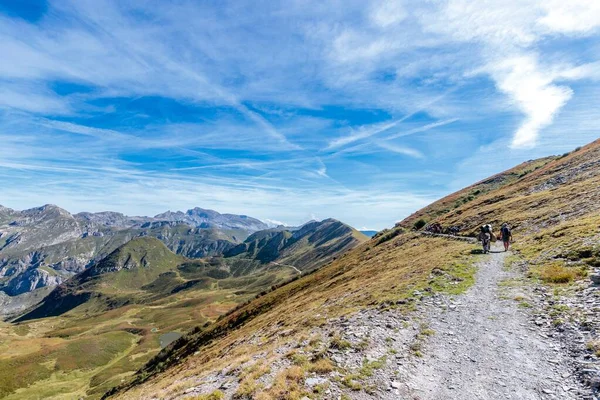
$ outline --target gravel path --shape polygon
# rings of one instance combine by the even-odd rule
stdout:
[[[440,308],[432,309],[427,318],[427,323],[436,333],[427,340],[422,352],[424,357],[414,366],[405,388],[414,399],[426,400],[459,399],[580,399],[579,386],[572,376],[567,358],[556,341],[542,336],[528,318],[527,310],[519,307],[514,299],[505,297],[499,287],[501,281],[512,278],[515,274],[503,268],[506,253],[495,250],[486,261],[481,263],[476,278],[476,284],[463,295],[458,297],[456,303],[447,311]]]

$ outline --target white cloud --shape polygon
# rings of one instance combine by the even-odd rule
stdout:
[[[500,1],[485,0],[474,2],[467,0],[449,0],[438,3],[442,5],[431,15],[422,15],[422,23],[426,29],[447,35],[459,41],[479,43],[482,47],[481,52],[483,63],[481,70],[490,75],[494,80],[499,90],[508,95],[514,105],[525,115],[525,119],[514,134],[511,146],[515,148],[525,148],[534,146],[542,129],[551,124],[556,115],[571,97],[574,92],[568,87],[554,83],[560,75],[555,73],[555,66],[539,61],[541,53],[536,47],[537,43],[549,35],[576,33],[580,35],[590,34],[600,26],[600,3],[588,0],[564,1],[557,0],[545,1],[530,0],[508,1]],[[586,71],[571,70],[572,76]]]
[[[408,14],[401,1],[397,0],[383,0],[385,1],[377,2],[371,11],[370,18],[375,25],[385,28],[398,23],[404,20]]]
[[[319,188],[317,197],[314,187],[299,187],[263,186],[240,179],[185,177],[146,173],[120,174],[98,171],[82,171],[62,170],[64,180],[46,181],[44,185],[37,184],[30,169],[23,170],[18,166],[2,165],[7,168],[18,168],[12,171],[12,177],[23,180],[20,186],[3,189],[2,204],[19,210],[47,203],[58,204],[72,212],[115,210],[131,215],[153,215],[168,209],[186,209],[196,205],[236,214],[244,214],[266,220],[275,215],[294,226],[306,222],[302,216],[308,216],[318,209],[318,214],[359,225],[375,226],[381,228],[392,225],[394,221],[429,203],[434,197],[400,192],[384,192],[367,188],[360,190],[348,190],[333,186]],[[77,171],[77,186],[66,185],[65,181]],[[89,196],[94,193],[102,193],[102,196]],[[290,198],[294,204],[290,207]]]
[[[58,98],[52,93],[39,85],[26,83],[8,83],[0,81],[0,109],[10,109],[37,113],[41,113],[59,115],[69,114],[73,112],[72,108],[67,100]]]
[[[423,153],[415,149],[409,147],[396,145],[387,142],[381,141],[377,141],[376,145],[384,149],[394,153],[405,155],[415,158],[421,159],[425,158]]]
[[[536,143],[540,130],[551,124],[556,114],[571,97],[573,92],[570,88],[553,84],[553,75],[539,66],[534,57],[530,55],[506,59],[489,67],[491,73],[497,83],[498,88],[503,92],[509,95],[519,109],[526,115],[526,119],[515,133],[511,146],[517,148],[533,147]]]
[[[570,0],[566,1],[560,0],[546,0],[540,4],[546,14],[537,20],[539,24],[546,27],[551,32],[589,34],[600,27],[600,2],[593,0]]]
[[[409,136],[418,133],[424,132],[453,123],[459,120],[458,118],[453,118],[445,120],[439,121],[425,125],[421,127],[415,128],[402,132],[397,133],[386,137],[385,140],[391,140],[396,139],[402,137]]]
[[[327,149],[332,149],[344,146],[355,142],[362,139],[366,139],[378,134],[386,131],[396,126],[405,119],[395,121],[376,124],[368,126],[362,126],[357,129],[349,128],[353,131],[350,135],[341,137],[333,140],[329,143]]]
[[[288,226],[286,223],[278,220],[268,219],[266,219],[262,222],[265,222],[269,227]]]
[[[600,80],[600,61],[595,61],[597,62],[592,62],[583,64],[575,67],[567,66],[561,67],[559,71],[555,73],[557,78],[572,80],[588,79],[593,80]]]

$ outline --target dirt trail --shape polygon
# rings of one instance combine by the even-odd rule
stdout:
[[[515,299],[503,297],[499,284],[502,280],[513,278],[516,274],[503,268],[506,254],[495,248],[486,261],[480,264],[475,283],[465,294],[456,298],[456,302],[447,310],[433,307],[426,318],[429,327],[435,331],[422,350],[423,358],[414,365],[402,393],[412,398],[422,400],[463,399],[575,399],[582,398],[577,393],[580,386],[571,375],[566,356],[556,341],[541,335],[530,321],[526,309],[520,308]]]
[[[271,261],[270,263],[278,266],[287,267],[294,269],[297,273],[302,274],[302,271],[300,270],[296,267],[291,265],[283,264],[277,262]]]

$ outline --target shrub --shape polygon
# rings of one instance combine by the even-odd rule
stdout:
[[[572,281],[578,277],[582,275],[582,271],[574,268],[565,267],[565,266],[559,263],[555,263],[544,267],[539,268],[535,271],[540,279],[545,282],[550,283],[567,283]]]
[[[292,366],[285,371],[285,376],[288,381],[297,382],[302,382],[304,378],[304,370],[299,366]]]
[[[343,339],[338,335],[337,335],[332,338],[330,345],[330,348],[340,350],[345,350],[350,348],[351,347],[351,343]]]
[[[310,372],[314,372],[319,374],[323,374],[328,373],[333,371],[333,365],[331,361],[329,359],[323,358],[313,363],[309,366],[309,370]]]
[[[600,357],[600,340],[594,340],[587,343],[587,349],[592,352],[598,357]]]
[[[427,224],[427,223],[424,219],[420,219],[414,223],[413,227],[415,230],[419,230],[426,226]]]
[[[247,378],[242,381],[237,390],[233,396],[234,399],[239,399],[252,398],[253,394],[260,388],[257,384],[252,378]]]
[[[394,238],[403,233],[403,231],[401,228],[397,228],[393,230],[386,233],[380,237],[379,238],[376,243],[376,246],[388,241]]]
[[[195,400],[220,400],[224,399],[224,394],[221,390],[217,390],[213,392],[212,393],[198,396],[192,399]]]

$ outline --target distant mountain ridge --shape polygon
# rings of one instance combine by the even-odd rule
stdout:
[[[153,220],[160,220],[181,222],[202,227],[206,227],[214,225],[224,228],[233,229],[244,229],[250,231],[256,231],[268,229],[269,225],[257,219],[245,215],[221,214],[213,210],[196,207],[184,213],[180,211],[174,212],[169,211],[155,216]]]
[[[14,301],[29,305],[29,300],[14,298],[41,288],[58,285],[66,279],[103,258],[120,246],[138,236],[149,236],[159,238],[174,252],[191,258],[219,255],[240,243],[253,233],[270,226],[257,219],[243,215],[225,214],[197,207],[184,212],[166,212],[153,217],[139,216],[127,216],[121,213],[109,211],[101,212],[81,212],[74,215],[56,205],[48,204],[44,206],[18,211],[0,205],[0,290],[10,296],[3,298],[4,307],[0,311],[16,309],[6,304]],[[38,296],[25,297],[34,299]]]
[[[319,266],[328,261],[337,254],[349,249],[368,239],[364,235],[347,225],[334,219],[327,219],[319,222],[312,221],[294,230],[272,229],[258,232],[250,236],[242,243],[224,253],[225,257],[253,258],[263,263],[275,262],[296,267],[302,270]]]
[[[312,270],[368,239],[356,230],[334,219],[329,219],[319,222],[311,222],[294,231],[272,229],[256,232],[244,242],[223,252],[223,257],[190,260],[171,251],[164,242],[154,237],[137,237],[120,246],[104,258],[55,288],[40,304],[18,319],[19,321],[60,315],[85,304],[96,312],[134,303],[141,303],[163,297],[167,297],[180,291],[206,287],[208,278],[217,279],[248,276],[270,268],[271,264],[278,268],[291,267],[295,273]]]
[[[127,216],[121,213],[108,211],[95,213],[87,212],[73,214],[55,205],[50,204],[18,212],[0,205],[0,292],[2,292],[0,316],[13,315],[40,300],[40,294],[29,294],[59,285],[74,275],[97,263],[121,246],[138,237],[150,237],[159,239],[174,253],[189,258],[201,258],[228,254],[253,234],[270,236],[274,232],[286,232],[281,235],[297,238],[302,233],[321,226],[312,221],[297,228],[279,226],[273,228],[259,220],[245,215],[224,214],[197,207],[184,212],[171,210],[153,217],[137,216]],[[284,263],[317,266],[316,260],[325,262],[330,253],[349,248],[359,242],[349,237],[360,235],[351,228],[338,222],[345,227],[337,232],[340,236],[346,235],[344,243],[333,241],[326,247],[312,248],[309,241],[301,256],[297,251],[304,243],[291,247],[294,240],[285,239],[286,246],[280,255],[295,254],[291,259],[285,259]],[[245,273],[256,268],[255,262],[263,262],[252,253],[238,256],[238,268]],[[275,249],[269,262],[280,257],[279,250]],[[261,250],[261,255],[267,254],[268,248]],[[247,250],[238,248],[235,252],[242,253]],[[270,240],[269,246],[273,246],[274,241]]]

